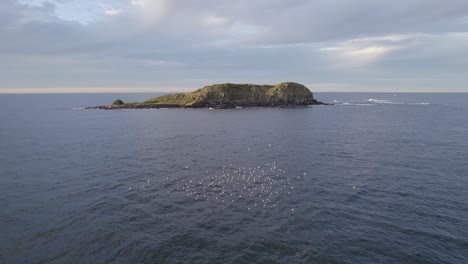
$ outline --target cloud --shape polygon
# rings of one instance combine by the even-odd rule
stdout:
[[[121,9],[117,9],[109,5],[108,5],[101,3],[97,3],[97,5],[101,7],[104,11],[105,14],[109,16],[113,16],[121,14],[123,10]]]
[[[391,79],[418,79],[423,90],[430,81],[421,81],[434,75],[460,90],[468,80],[463,74],[468,65],[467,37],[468,5],[467,0],[454,0],[447,2],[432,0],[397,0],[384,2],[371,0],[329,1],[297,0],[293,1],[261,0],[216,1],[212,0],[186,1],[178,0],[111,0],[96,2],[92,0],[1,0],[0,5],[0,77],[3,85],[23,87],[31,86],[52,87],[76,85],[83,86],[109,86],[150,87],[157,84],[180,86],[186,84],[195,86],[217,81],[270,82],[289,80],[307,83],[340,83],[363,84],[376,87]]]
[[[210,15],[204,18],[202,23],[209,26],[218,26],[227,24],[230,20],[229,18],[225,17]]]
[[[139,6],[144,7],[145,5],[145,1],[141,0],[134,0],[130,1],[131,5]]]
[[[411,39],[411,35],[384,35],[382,36],[377,36],[354,39],[337,43],[336,46],[321,48],[318,50],[327,54],[335,67],[360,67],[375,63],[396,51],[402,49],[409,47],[407,40]]]

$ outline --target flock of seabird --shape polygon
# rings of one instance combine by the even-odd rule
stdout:
[[[290,176],[286,171],[282,169],[275,163],[268,163],[261,166],[249,167],[243,167],[223,166],[219,173],[207,173],[203,177],[187,175],[189,176],[176,179],[167,177],[167,192],[183,192],[185,197],[199,201],[207,201],[223,203],[240,203],[245,206],[247,210],[251,210],[260,208],[264,210],[276,207],[281,199],[282,195],[289,195],[295,191],[297,182],[301,180],[306,173],[300,176]],[[293,207],[290,211],[294,211]]]

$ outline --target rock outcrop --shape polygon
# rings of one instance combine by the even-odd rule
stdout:
[[[296,83],[290,82],[286,82],[275,85],[236,84],[227,83],[225,84],[217,84],[201,88],[193,92],[172,94],[156,97],[140,103],[128,103],[121,105],[115,105],[92,107],[92,109],[123,109],[156,108],[224,108],[247,107],[286,107],[316,105],[324,104],[314,99],[312,92],[306,86]]]

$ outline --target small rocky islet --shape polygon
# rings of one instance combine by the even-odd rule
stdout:
[[[112,105],[89,107],[86,109],[101,109],[106,110],[129,109],[172,108],[202,108],[225,109],[243,107],[294,107],[316,105],[327,105],[315,99],[312,92],[304,85],[292,82],[285,82],[275,85],[237,84],[228,83],[211,85],[199,89],[193,92],[183,93],[169,94],[152,98],[142,102],[125,103],[119,99],[115,100]]]

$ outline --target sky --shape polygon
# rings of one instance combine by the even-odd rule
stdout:
[[[212,84],[225,82],[271,84],[287,81],[302,83],[313,91],[322,92],[468,92],[468,0],[289,0],[49,0],[0,0],[0,93],[87,92],[165,92],[187,91]]]

